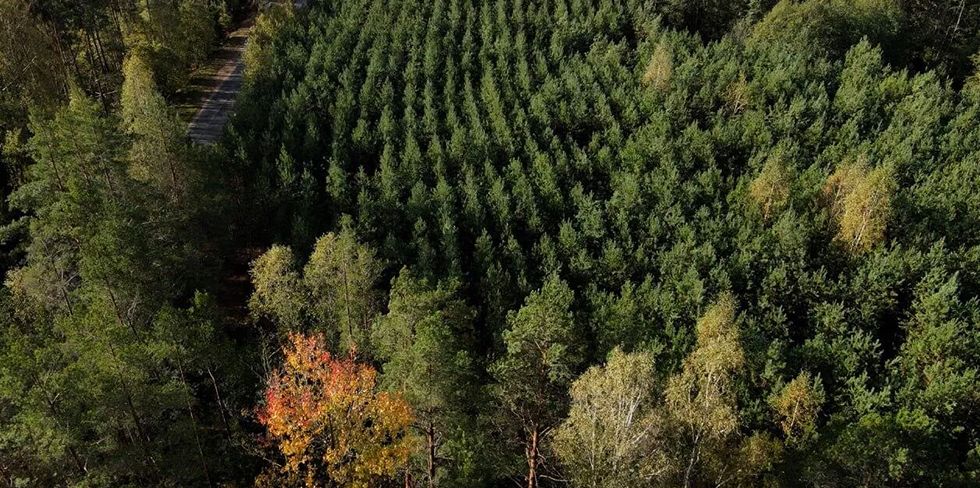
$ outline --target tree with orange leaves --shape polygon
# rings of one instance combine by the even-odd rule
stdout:
[[[285,359],[281,370],[272,375],[267,382],[264,405],[258,411],[258,419],[267,429],[269,440],[275,444],[285,460],[282,466],[266,471],[257,481],[257,485],[282,486],[329,487],[335,486],[354,487],[376,486],[381,480],[393,477],[407,462],[410,450],[408,431],[412,416],[409,406],[401,396],[376,390],[376,370],[349,357],[340,359],[331,356],[321,336],[292,334],[284,351]]]

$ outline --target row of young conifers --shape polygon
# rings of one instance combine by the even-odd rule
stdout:
[[[306,22],[286,23],[255,65],[230,143],[257,174],[257,189],[277,203],[264,209],[277,227],[275,241],[292,243],[292,255],[277,247],[264,257],[255,284],[291,313],[261,312],[280,332],[326,334],[326,347],[342,357],[353,341],[361,360],[379,369],[379,389],[402,394],[414,412],[412,462],[411,477],[465,485],[514,477],[531,484],[567,480],[585,486],[756,484],[761,482],[822,484],[955,483],[972,479],[977,427],[974,421],[977,324],[977,204],[970,188],[980,173],[975,125],[979,91],[974,77],[957,78],[955,62],[920,70],[935,59],[899,41],[927,28],[911,9],[885,2],[784,2],[733,21],[727,35],[674,6],[635,2],[446,2],[339,2],[320,5]],[[325,287],[314,280],[299,293],[283,292],[318,267],[323,232],[343,229],[376,253],[382,290],[392,283],[388,312],[403,318],[353,321],[323,315],[316,300],[300,308]],[[405,281],[430,293],[448,293],[465,306],[415,303],[413,312],[402,311]],[[682,23],[704,37],[673,30]]]

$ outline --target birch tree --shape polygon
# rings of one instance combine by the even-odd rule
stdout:
[[[573,486],[579,487],[610,488],[628,486],[635,487],[650,486],[659,480],[668,471],[669,459],[664,444],[664,423],[659,386],[656,381],[653,355],[645,352],[625,353],[616,348],[605,365],[592,367],[576,380],[571,387],[571,407],[568,417],[554,433],[554,447]]]

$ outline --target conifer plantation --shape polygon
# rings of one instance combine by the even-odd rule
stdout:
[[[0,0],[0,487],[533,487],[980,487],[980,0],[309,0],[305,2],[229,0]],[[213,144],[192,143],[182,109],[229,32],[250,24],[240,91],[222,137]]]

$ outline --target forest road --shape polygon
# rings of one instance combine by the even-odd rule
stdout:
[[[232,113],[237,95],[242,87],[244,66],[243,55],[248,34],[251,27],[251,21],[230,34],[226,42],[219,51],[218,57],[226,60],[225,64],[207,81],[212,88],[198,111],[189,124],[188,134],[193,142],[201,144],[213,144],[221,137],[225,124],[229,119]]]
[[[247,39],[254,19],[250,19],[246,23],[230,34],[216,56],[227,61],[208,81],[211,86],[209,94],[189,124],[188,134],[192,141],[199,144],[214,144],[222,135],[225,125],[233,113],[235,101],[243,83],[244,63],[243,56]],[[305,7],[307,0],[294,0],[294,8],[299,9]]]

